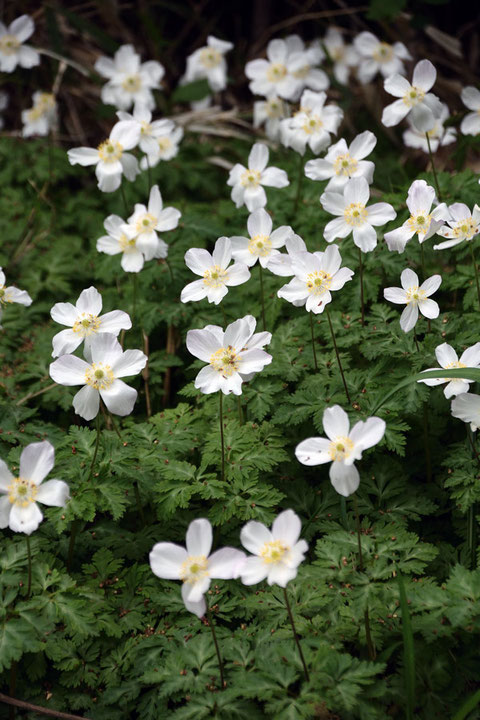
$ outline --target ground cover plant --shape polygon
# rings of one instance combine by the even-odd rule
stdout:
[[[367,9],[316,13],[303,36],[301,20],[283,25],[252,46],[212,34],[211,26],[182,4],[172,10],[197,36],[188,46],[182,29],[172,42],[158,36],[160,3],[126,17],[92,4],[93,13],[52,4],[21,14],[10,7],[0,29],[0,101],[5,125],[0,140],[0,274],[2,411],[0,417],[0,717],[165,718],[315,718],[351,720],[480,718],[480,551],[478,545],[480,382],[479,182],[477,165],[480,93],[456,37],[438,31],[406,6],[371,3]],[[394,18],[402,34],[394,34],[387,21]]]

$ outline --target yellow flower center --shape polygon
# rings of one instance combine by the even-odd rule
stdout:
[[[227,348],[223,347],[217,350],[210,358],[210,365],[217,371],[221,373],[224,378],[231,377],[238,369],[239,365],[236,352],[236,348],[229,346]]]
[[[193,585],[204,578],[209,576],[208,569],[207,570],[208,564],[207,558],[204,554],[199,556],[189,556],[181,565],[179,574],[182,581]]]
[[[358,227],[364,224],[367,218],[368,214],[364,204],[359,203],[351,203],[345,208],[344,213],[344,219],[347,224],[354,227]]]
[[[139,74],[133,74],[126,77],[122,82],[122,88],[128,92],[134,93],[138,92],[141,88],[142,82],[141,78]]]
[[[470,240],[479,233],[479,227],[472,217],[470,217],[456,223],[452,231],[453,236],[457,238],[465,239]]]
[[[269,66],[266,73],[267,79],[270,83],[275,83],[281,81],[287,74],[287,69],[285,65],[281,63],[274,63]]]
[[[424,99],[425,95],[425,91],[421,90],[421,89],[414,86],[411,86],[409,91],[403,96],[403,102],[409,107],[413,107],[419,103]]]
[[[260,171],[248,169],[242,173],[240,180],[241,184],[245,187],[249,188],[253,188],[257,187],[260,183],[261,174]]]
[[[329,50],[329,54],[331,58],[334,62],[338,62],[342,60],[343,59],[345,55],[346,47],[344,46],[337,46]]]
[[[8,497],[11,504],[16,506],[25,508],[32,503],[35,502],[38,490],[37,485],[31,481],[20,477],[12,478],[11,484],[7,488]]]
[[[408,304],[413,303],[411,304],[417,305],[419,301],[423,300],[427,298],[425,291],[421,289],[417,286],[412,286],[406,290],[407,299],[406,302]]]
[[[125,234],[122,234],[119,239],[119,244],[123,252],[130,252],[136,248],[136,238],[129,239]]]
[[[304,79],[309,74],[311,67],[311,66],[307,64],[292,73],[294,77],[298,78],[299,79]]]
[[[284,116],[284,109],[283,104],[280,100],[276,99],[271,99],[266,101],[265,105],[265,109],[268,117],[273,119],[274,118],[280,118]]]
[[[307,288],[309,293],[315,296],[323,295],[326,291],[330,288],[332,280],[332,276],[324,271],[315,271],[308,274],[307,277]]]
[[[410,230],[412,230],[420,234],[424,234],[428,231],[432,218],[432,216],[426,211],[423,210],[415,215],[413,215],[408,219],[407,224]]]
[[[303,131],[308,134],[312,134],[319,131],[323,126],[324,124],[320,116],[316,115],[311,115],[304,123],[302,127]]]
[[[220,63],[222,59],[222,55],[217,49],[210,47],[206,47],[200,52],[199,57],[200,63],[204,65],[204,67],[209,68],[213,68],[217,67]]]
[[[169,137],[165,136],[157,138],[160,152],[166,152],[170,150],[172,146],[172,141]]]
[[[340,436],[330,443],[328,451],[332,461],[342,461],[349,457],[353,449],[354,445],[353,441],[348,437],[344,436]]]
[[[148,212],[140,217],[136,224],[136,229],[139,234],[143,232],[148,232],[155,229],[158,222],[158,218]]]
[[[453,361],[455,362],[448,363],[445,365],[445,369],[459,369],[467,367],[467,365],[459,361]],[[453,380],[457,380],[457,378],[444,378],[444,382],[449,382]],[[458,380],[462,380],[459,377]]]
[[[389,44],[385,42],[381,42],[373,53],[372,57],[379,63],[387,63],[391,61],[394,56],[393,47]]]
[[[259,555],[266,564],[276,564],[284,561],[285,557],[290,551],[290,547],[285,544],[280,540],[273,540],[275,541],[266,542],[260,551]]]
[[[112,141],[111,139],[108,139],[102,143],[98,147],[98,153],[101,160],[106,163],[110,163],[117,162],[121,157],[123,152],[123,148],[121,144],[117,142]]]
[[[7,34],[0,38],[0,53],[6,55],[11,55],[17,52],[21,44],[17,37],[13,35]]]
[[[248,246],[248,249],[251,254],[260,257],[266,257],[270,254],[272,247],[271,241],[267,235],[258,234],[250,238]]]
[[[94,363],[85,371],[85,380],[87,384],[98,390],[106,389],[112,384],[115,378],[110,366],[103,363]]]
[[[8,302],[12,303],[12,300],[9,300],[5,297],[6,293],[6,286],[0,286],[0,305],[4,305]]]
[[[333,164],[334,169],[336,176],[346,177],[350,177],[357,171],[358,165],[358,161],[354,158],[348,153],[337,156]]]
[[[92,334],[97,332],[101,324],[101,320],[96,315],[90,314],[82,313],[78,319],[75,322],[73,326],[73,332],[81,334],[82,337],[87,337]]]
[[[141,135],[149,135],[151,131],[151,124],[145,121],[140,122],[141,128]]]
[[[204,271],[203,280],[204,284],[208,287],[216,288],[221,286],[225,284],[228,278],[228,272],[217,265],[215,265],[208,269]]]

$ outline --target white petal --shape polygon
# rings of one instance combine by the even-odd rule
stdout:
[[[210,577],[217,579],[231,579],[238,578],[245,563],[246,558],[245,553],[236,549],[229,547],[225,547],[213,553],[208,560],[208,570]]]
[[[411,86],[407,79],[403,76],[398,74],[393,74],[385,79],[384,83],[384,87],[387,92],[392,95],[396,97],[401,98],[405,95],[411,90]]]
[[[116,310],[105,314],[101,318],[101,331],[111,333],[117,336],[122,329],[129,329],[133,326],[130,317],[125,311]]]
[[[203,555],[208,557],[210,553],[212,542],[212,527],[209,521],[204,518],[200,518],[191,522],[186,533],[186,543],[187,551],[190,556],[194,556]]]
[[[101,362],[113,366],[122,355],[123,353],[122,347],[114,335],[110,333],[106,332],[91,336],[90,342],[93,363]]]
[[[396,217],[396,213],[393,207],[387,203],[382,202],[371,205],[367,208],[368,212],[368,223],[374,226],[380,226],[392,220]]]
[[[207,297],[208,289],[203,280],[198,280],[188,284],[182,289],[180,299],[184,303],[192,301],[198,301]]]
[[[169,579],[176,580],[180,579],[180,566],[187,560],[188,556],[186,549],[176,544],[164,542],[161,542],[154,545],[149,555],[149,560],[151,568],[154,574],[163,579]]]
[[[285,588],[289,581],[295,578],[297,574],[297,567],[288,567],[282,564],[275,564],[269,566],[267,578],[268,585],[278,584],[281,587]]]
[[[20,477],[27,479],[38,485],[49,474],[53,467],[54,463],[54,447],[47,441],[32,443],[25,447],[20,456]]]
[[[398,304],[406,304],[407,300],[407,295],[405,290],[401,288],[390,287],[384,289],[384,298],[388,301]]]
[[[418,309],[417,305],[409,304],[404,309],[400,318],[400,326],[404,332],[408,332],[413,329],[418,319]]]
[[[295,545],[300,537],[301,529],[301,521],[297,514],[292,510],[288,509],[279,514],[277,518],[274,521],[272,527],[272,535],[275,540],[281,540],[287,545],[291,547]]]
[[[468,367],[475,367],[480,365],[480,343],[477,343],[471,347],[466,349],[461,356],[460,361]]]
[[[461,97],[462,101],[468,109],[476,111],[480,109],[480,91],[476,87],[472,86],[467,86],[462,89],[461,93]]]
[[[283,170],[276,167],[270,167],[265,169],[262,173],[261,178],[261,184],[269,187],[282,188],[286,187],[290,184],[287,173]]]
[[[222,375],[211,366],[209,364],[199,372],[195,379],[194,386],[202,392],[208,394],[216,392],[222,388]]]
[[[239,350],[246,346],[249,340],[255,331],[256,321],[254,317],[250,315],[245,316],[245,317],[231,323],[226,329],[224,337],[224,342],[225,346],[231,345]]]
[[[369,252],[374,250],[377,244],[377,234],[374,228],[366,222],[363,226],[353,228],[353,239],[355,244],[364,252]]]
[[[99,155],[97,150],[95,149],[84,147],[81,147],[72,149],[67,152],[68,158],[71,165],[75,165],[78,164],[82,166],[88,166],[97,164],[99,161]]]
[[[51,308],[50,312],[52,319],[56,322],[60,324],[72,327],[77,319],[78,315],[78,311],[75,306],[70,303],[57,303]]]
[[[424,59],[417,63],[414,69],[412,85],[419,88],[425,92],[428,92],[433,86],[436,80],[437,71],[433,65],[429,60]]]
[[[336,462],[338,461],[332,463],[329,474],[332,486],[342,496],[347,497],[354,493],[358,489],[360,478],[358,471],[354,465],[347,466],[342,462]]]
[[[185,253],[185,262],[188,268],[197,275],[203,276],[204,272],[212,267],[214,263],[212,256],[207,250],[198,248],[192,248]]]
[[[403,270],[401,274],[401,284],[404,289],[407,290],[412,287],[419,287],[419,280],[417,275],[412,269],[406,268],[408,269]]]
[[[130,414],[133,410],[134,405],[137,398],[137,391],[133,388],[129,386],[121,380],[115,379],[111,385],[107,388],[99,391],[101,398],[110,412],[120,416],[125,416]]]
[[[32,18],[28,14],[24,14],[14,20],[10,25],[8,29],[9,34],[14,35],[22,44],[26,40],[33,34],[34,30],[34,23]]]
[[[348,205],[352,203],[359,203],[364,206],[367,204],[370,194],[368,183],[365,178],[361,177],[359,178],[353,178],[347,182],[344,192],[345,203]]]
[[[72,329],[65,329],[55,335],[52,339],[52,347],[53,345],[52,357],[57,357],[68,354],[73,353],[82,342],[83,338],[79,333],[75,333]]]
[[[452,401],[451,409],[453,417],[463,420],[465,422],[473,423],[476,427],[480,427],[480,396],[472,393],[466,393],[458,396]]]
[[[357,446],[363,450],[370,448],[379,443],[382,439],[385,433],[386,425],[385,421],[377,417],[370,417],[365,422],[359,421],[352,429],[350,433],[350,438],[354,443],[357,450]]]
[[[91,314],[96,316],[99,315],[102,309],[102,296],[95,287],[91,286],[91,287],[82,291],[76,303],[77,310],[81,313]]]
[[[332,459],[328,451],[330,446],[330,439],[313,437],[300,442],[295,449],[295,454],[298,460],[304,465],[311,466],[331,462]]]
[[[187,331],[186,341],[186,345],[189,352],[196,357],[206,362],[210,362],[211,357],[220,347],[218,340],[213,333],[205,329],[204,330],[196,329]]]
[[[99,409],[99,392],[90,385],[85,385],[81,390],[77,392],[73,399],[73,405],[75,412],[87,421],[91,420],[97,416]]]
[[[0,529],[4,529],[9,526],[10,513],[12,506],[9,500],[8,496],[0,496]]]
[[[334,441],[337,436],[348,436],[349,432],[349,421],[347,413],[338,405],[334,405],[334,406],[326,408],[323,415],[323,424],[324,430],[330,440]]]
[[[361,160],[368,156],[373,150],[377,142],[376,136],[371,132],[367,130],[356,136],[350,145],[350,155],[358,160]]]
[[[259,554],[265,544],[265,543],[273,541],[272,533],[262,523],[255,521],[250,521],[241,529],[240,537],[242,545],[250,552],[256,555]],[[243,570],[242,572],[242,580],[243,578]]]
[[[220,237],[216,242],[214,248],[212,256],[214,265],[217,265],[223,269],[227,267],[231,260],[232,255],[231,244],[229,238],[225,237]]]
[[[251,585],[259,583],[266,578],[268,574],[269,566],[259,557],[248,557],[241,572],[241,579],[244,585]]]
[[[249,155],[248,164],[248,168],[262,172],[266,167],[268,163],[269,155],[268,147],[262,143],[255,143],[252,148]]]
[[[448,364],[455,363],[458,361],[458,357],[453,347],[446,343],[443,343],[435,348],[435,354],[438,362],[441,367],[446,368]]]
[[[14,504],[11,508],[9,522],[10,529],[15,532],[22,532],[29,535],[38,528],[40,523],[43,518],[43,514],[35,503],[32,503],[26,507],[20,507]]]
[[[382,123],[387,127],[393,127],[400,123],[403,118],[409,113],[410,109],[402,99],[399,99],[384,108],[382,115]]]
[[[421,313],[426,317],[431,319],[435,319],[439,316],[440,310],[438,304],[434,301],[430,299],[420,300],[418,304],[418,308]]]
[[[264,208],[260,208],[250,214],[247,223],[248,232],[251,238],[259,234],[269,237],[272,229],[272,219],[268,212]]]
[[[42,484],[38,489],[36,500],[46,505],[51,506],[64,507],[69,497],[69,486],[64,482],[57,479],[52,479]]]
[[[52,363],[49,369],[50,375],[55,382],[67,386],[82,385],[86,382],[85,378],[85,374],[90,365],[78,357],[71,355],[64,355]]]
[[[440,286],[442,282],[442,278],[441,275],[434,275],[425,280],[419,288],[424,291],[427,297],[433,294]]]

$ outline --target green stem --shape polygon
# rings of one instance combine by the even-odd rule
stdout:
[[[431,148],[430,139],[427,131],[425,134],[427,142],[429,156],[435,183],[437,195],[438,200],[441,201],[441,196],[435,165]]]
[[[265,307],[264,294],[264,288],[263,269],[260,263],[259,264],[259,274],[260,280],[261,298],[262,318],[263,326],[263,330],[266,331]]]
[[[28,575],[27,594],[26,599],[28,600],[30,598],[32,581],[32,559],[31,552],[30,539],[29,535],[26,535],[27,554],[28,560]]]
[[[208,623],[211,629],[219,667],[220,679],[221,689],[223,690],[225,687],[224,672],[224,667],[216,635],[215,628],[210,608],[207,608],[207,613]]]
[[[297,190],[294,207],[294,219],[296,219],[296,215],[297,213],[301,195],[301,191],[303,179],[304,171],[303,161],[303,157],[300,153],[299,156],[298,176],[297,183]]]
[[[361,539],[361,529],[357,497],[355,493],[353,495],[353,500],[356,522],[357,539],[359,559],[359,568],[362,573],[364,570],[364,566]],[[364,616],[365,632],[369,658],[373,661],[376,657],[376,652],[371,633],[368,608],[365,609]]]
[[[152,186],[152,182],[151,167],[150,167],[148,155],[145,156],[147,165],[148,189],[148,194],[150,194]]]
[[[309,312],[310,323],[311,337],[313,354],[315,371],[318,371],[318,367],[316,351],[315,344],[314,328],[313,323],[313,317],[311,312]]]
[[[223,482],[225,479],[225,457],[224,438],[223,415],[223,393],[220,389],[219,394],[219,416],[220,426],[221,448],[221,478]]]
[[[360,289],[361,305],[361,323],[363,327],[365,324],[365,318],[364,295],[363,269],[362,252],[360,248],[358,248],[359,260]]]
[[[475,278],[477,290],[477,296],[479,304],[479,309],[480,307],[480,286],[478,268],[476,263],[475,260],[472,243],[470,241],[470,251],[473,265],[475,274]]]
[[[135,324],[136,310],[137,291],[138,287],[138,273],[133,273],[133,284],[132,307],[132,328]]]
[[[243,425],[244,423],[244,416],[242,404],[240,395],[238,395],[237,398],[237,404],[239,420],[240,424]]]
[[[328,307],[325,307],[325,312],[326,312],[331,334],[333,343],[340,372],[346,395],[348,403],[351,404],[351,401],[342,366],[335,337],[331,320],[329,312]]]
[[[287,592],[284,586],[283,591],[284,597],[288,615],[292,627],[293,635],[296,644],[299,652],[300,657],[303,667],[306,681],[309,682],[309,675],[305,659],[302,650],[299,637],[297,633],[292,612],[288,598]]]
[[[120,189],[123,201],[126,218],[126,220],[129,213],[128,206],[125,193],[123,182],[120,185]]]
[[[419,346],[417,338],[415,328],[413,332],[414,334],[414,340],[416,347],[417,352],[419,352]]]

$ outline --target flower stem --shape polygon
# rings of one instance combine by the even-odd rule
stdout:
[[[329,312],[328,307],[325,308],[329,325],[333,343],[339,368],[347,399],[348,403],[351,404],[351,401],[342,366],[335,337],[331,320]]]
[[[259,261],[259,274],[260,280],[261,296],[262,318],[263,326],[263,330],[266,331],[265,307],[264,294],[264,287],[263,270],[262,266]]]
[[[363,327],[365,324],[365,319],[364,296],[363,270],[362,252],[360,248],[358,248],[359,260],[360,289],[361,307],[361,323]]]
[[[475,274],[475,278],[477,290],[477,294],[479,305],[479,309],[480,307],[480,286],[478,268],[476,263],[475,260],[472,243],[470,241],[470,251]]]
[[[313,321],[313,317],[311,312],[309,312],[310,322],[311,337],[313,354],[315,371],[318,371],[318,367],[316,351],[315,344],[314,330]]]
[[[417,338],[415,328],[414,330],[414,340],[416,347],[417,352],[419,352],[419,347]]]
[[[224,438],[223,415],[223,393],[220,389],[219,394],[219,416],[220,426],[221,448],[221,478],[223,482],[225,479],[225,457]]]
[[[303,157],[300,153],[299,156],[298,176],[297,183],[297,191],[295,199],[294,208],[294,219],[297,213],[301,195],[301,191],[303,179],[304,172],[303,161]]]
[[[239,422],[242,426],[244,423],[244,416],[242,404],[241,399],[241,395],[237,396],[237,406],[238,412]]]
[[[427,131],[425,134],[427,142],[429,156],[435,183],[437,195],[438,200],[441,201],[441,196],[435,165],[431,148],[430,139]]]
[[[30,539],[29,535],[26,535],[27,554],[28,560],[28,575],[27,594],[26,599],[28,600],[30,598],[32,581],[32,559],[31,552]]]
[[[304,656],[302,650],[299,637],[297,633],[292,612],[288,598],[287,592],[284,586],[283,591],[284,597],[288,615],[292,627],[293,635],[296,644],[299,652],[300,657],[303,667],[306,681],[308,682],[310,680],[308,671]]]
[[[122,182],[120,185],[120,189],[123,201],[125,214],[127,217],[129,213],[124,187]]]
[[[208,623],[211,629],[219,667],[220,679],[221,687],[222,691],[225,687],[224,672],[224,667],[216,635],[215,628],[210,608],[207,608],[207,613]]]
[[[145,155],[147,167],[148,187],[148,194],[150,194],[152,186],[152,180],[151,169],[149,161],[148,155]]]
[[[359,568],[362,573],[364,568],[361,539],[361,529],[357,497],[355,493],[353,495],[353,501],[356,521],[356,525],[359,560]],[[376,657],[376,650],[372,639],[370,625],[368,607],[365,609],[364,616],[365,632],[369,658],[373,661]]]

